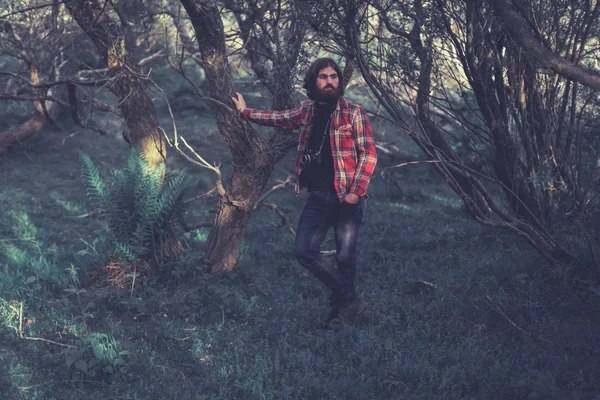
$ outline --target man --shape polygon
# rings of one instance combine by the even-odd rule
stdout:
[[[300,129],[296,168],[297,181],[296,188],[297,194],[304,186],[308,189],[309,197],[299,221],[296,237],[295,252],[297,260],[331,290],[329,315],[326,322],[330,326],[349,325],[368,305],[355,291],[355,283],[358,233],[367,204],[367,189],[377,161],[371,126],[363,107],[343,97],[344,89],[343,75],[337,64],[331,58],[320,58],[309,67],[304,80],[304,87],[310,100],[302,104],[299,108],[282,111],[247,109],[245,101],[238,92],[233,100],[238,110],[245,119],[262,125]],[[320,254],[320,247],[332,225],[335,233],[337,269]]]

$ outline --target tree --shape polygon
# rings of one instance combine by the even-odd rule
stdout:
[[[166,160],[166,149],[162,134],[159,129],[155,108],[148,93],[146,77],[133,55],[133,46],[125,33],[128,23],[124,16],[111,4],[114,13],[118,15],[120,23],[116,22],[109,14],[108,1],[102,7],[97,0],[72,0],[65,3],[69,12],[93,42],[97,49],[104,64],[108,67],[107,78],[111,83],[110,90],[116,95],[124,122],[124,136],[131,145],[140,145],[145,159],[154,168]]]
[[[23,101],[28,100],[34,101],[35,113],[31,119],[21,126],[0,135],[0,153],[6,152],[8,148],[31,137],[43,127],[48,121],[52,122],[54,113],[58,111],[57,104],[62,105],[61,110],[70,110],[74,121],[82,127],[95,129],[105,133],[91,121],[89,110],[94,109],[114,113],[124,119],[123,136],[132,146],[139,144],[147,161],[154,167],[165,161],[166,151],[153,104],[147,89],[147,76],[142,73],[141,64],[151,61],[154,56],[138,62],[133,55],[135,36],[125,34],[130,31],[129,23],[113,2],[105,2],[101,7],[98,1],[71,0],[63,3],[71,15],[60,12],[61,2],[28,2],[17,7],[9,7],[10,12],[4,15],[6,30],[0,39],[0,50],[26,68],[29,78],[25,78],[21,71],[0,71],[0,77],[8,79],[2,99]],[[101,60],[106,68],[94,68],[79,58],[86,53],[84,43],[73,30],[73,18],[95,45]],[[85,88],[107,86],[117,97],[118,103],[116,107],[103,103]],[[121,23],[115,22],[116,16]]]
[[[65,31],[67,25],[59,16],[57,10],[34,14],[19,11],[15,6],[8,6],[5,14],[0,17],[3,22],[3,30],[0,34],[0,52],[4,57],[5,70],[0,72],[0,77],[4,82],[4,87],[0,95],[0,99],[6,101],[33,102],[34,111],[33,116],[19,126],[8,130],[0,134],[0,155],[6,154],[11,147],[29,139],[55,118],[57,109],[57,100],[53,86],[41,84],[44,77],[49,76],[55,79],[59,79],[64,64],[60,53],[57,49],[60,38],[68,35]]]
[[[217,2],[210,0],[181,0],[195,32],[203,66],[215,109],[219,129],[233,156],[234,171],[227,187],[221,189],[216,216],[206,244],[206,258],[211,272],[224,273],[235,268],[242,239],[252,212],[256,207],[256,203],[275,165],[297,141],[289,131],[277,129],[267,142],[257,134],[248,122],[244,121],[232,106],[231,98],[235,93],[232,75],[226,52],[225,33]],[[300,21],[291,14],[297,12],[293,5],[270,1],[261,2],[260,7],[256,1],[246,9],[241,2],[225,1],[237,19],[252,67],[273,96],[273,107],[278,110],[293,106],[293,84],[295,68],[304,35],[304,29]],[[265,31],[275,32],[277,39],[270,43],[266,42],[265,37],[254,33],[253,23],[261,20],[261,15],[267,12],[278,17],[266,23]],[[269,69],[264,62],[264,56],[273,64]]]

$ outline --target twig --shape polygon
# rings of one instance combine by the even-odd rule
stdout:
[[[164,50],[159,50],[159,51],[151,55],[144,58],[138,62],[138,64],[139,66],[143,66],[156,58],[160,57],[162,55],[163,51]]]
[[[382,171],[382,172],[386,170],[400,167],[408,165],[424,163],[440,163],[444,161],[440,160],[421,160],[419,161],[415,161],[405,162],[397,165],[386,167],[379,170]]]
[[[134,270],[132,282],[131,287],[130,293],[130,297],[132,297],[134,289],[136,277],[137,276],[136,273],[137,272],[136,267],[137,267],[134,263]]]
[[[102,209],[99,209],[88,213],[76,216],[76,218],[86,218],[99,215],[106,213],[106,210]]]
[[[0,15],[0,19],[3,19],[9,16],[20,14],[25,12],[39,9],[53,6],[55,4],[53,3],[48,3],[40,5],[34,6],[33,6],[21,9],[8,13]],[[59,1],[59,4],[67,2],[64,0],[63,1]]]
[[[0,242],[4,242],[19,241],[32,241],[37,239],[35,238],[14,238],[10,239],[0,239]]]
[[[219,168],[220,165],[211,165],[194,150],[187,142],[184,137],[178,135],[175,120],[168,101],[165,94],[165,98],[173,123],[174,135],[173,142],[169,137],[162,127],[158,127],[163,133],[168,144],[178,150],[180,154],[190,162],[203,168],[210,169],[217,175],[216,184],[216,190],[220,196],[225,196],[225,189],[222,183],[222,174]],[[179,146],[179,138],[188,149],[199,161],[195,160],[183,151]],[[164,96],[164,92],[159,86],[154,83],[161,91]]]
[[[292,227],[291,227],[289,218],[285,215],[277,205],[272,203],[261,203],[263,204],[259,204],[264,207],[269,208],[280,216],[281,220],[281,223],[278,227],[276,224],[276,228],[282,227],[283,226],[287,226],[291,232],[295,237],[296,233]]]
[[[271,194],[275,191],[281,189],[285,188],[288,185],[293,182],[294,178],[292,176],[288,176],[286,180],[277,185],[274,186],[256,201],[254,208],[255,209]]]
[[[48,343],[57,345],[62,347],[73,348],[77,348],[71,345],[59,343],[54,341],[42,338],[34,337],[28,337],[24,336],[23,331],[23,304],[22,300],[19,304],[18,314],[19,318],[19,322],[18,333],[20,339],[35,341],[42,341]]]
[[[20,304],[19,315],[19,337],[23,338],[23,331],[22,327],[23,317],[23,303],[21,300]]]
[[[486,295],[487,300],[488,299],[487,303],[499,314],[505,319],[514,327],[522,333],[528,336],[541,341],[545,343],[550,344],[550,342],[544,339],[542,339],[529,332],[526,331],[520,327],[507,316],[506,315],[500,308],[500,307],[493,303],[489,295]]]
[[[149,78],[150,82],[162,93],[166,103],[172,122],[173,126],[173,132],[175,140],[175,144],[177,145],[178,143],[177,138],[178,136],[177,131],[177,127],[172,109],[170,103],[166,94],[162,88],[151,79]],[[177,147],[176,148],[179,150]]]
[[[204,198],[209,197],[213,195],[217,189],[216,187],[214,188],[213,188],[207,192],[201,195],[185,200],[184,203],[187,203],[192,201],[199,200]]]
[[[35,341],[40,341],[56,345],[63,347],[76,349],[77,347],[75,346],[61,343],[46,339],[42,338],[34,337],[21,337],[21,339]]]
[[[406,282],[417,283],[433,289],[437,289],[437,286],[434,284],[430,282],[418,279],[408,279],[404,281]]]
[[[189,82],[196,91],[201,99],[209,101],[219,105],[225,108],[234,114],[238,114],[236,109],[232,108],[231,106],[224,103],[212,97],[204,95],[202,91],[186,74],[181,67],[179,68],[175,67],[169,59],[167,58],[169,65],[185,79]]]

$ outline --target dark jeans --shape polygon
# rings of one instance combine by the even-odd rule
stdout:
[[[331,290],[330,303],[342,308],[358,297],[355,291],[356,262],[358,254],[357,241],[359,230],[367,204],[367,199],[362,196],[357,204],[342,203],[333,192],[318,192],[311,192],[300,219],[296,235],[295,252],[297,260]],[[320,254],[320,248],[331,225],[335,233],[337,269]]]

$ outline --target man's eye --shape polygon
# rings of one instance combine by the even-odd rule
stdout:
[[[325,75],[319,75],[319,78],[321,79],[325,79],[328,77]]]

